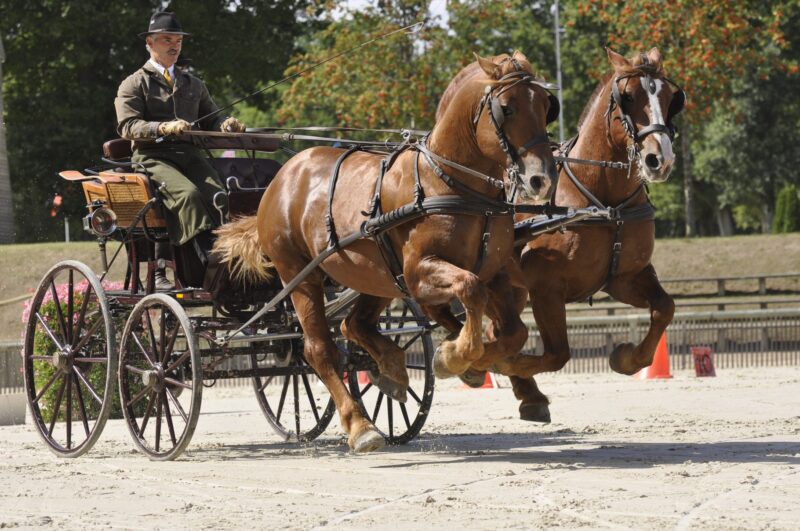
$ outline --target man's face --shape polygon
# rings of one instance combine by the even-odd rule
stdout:
[[[147,41],[150,47],[151,58],[163,66],[169,68],[177,61],[181,51],[183,36],[175,34],[164,33],[147,36]]]

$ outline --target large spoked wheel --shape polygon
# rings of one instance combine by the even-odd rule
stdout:
[[[398,299],[387,308],[379,323],[380,331],[389,337],[406,352],[406,365],[409,375],[408,402],[402,403],[398,402],[381,392],[379,388],[372,384],[368,371],[351,371],[348,376],[351,395],[362,405],[364,412],[372,423],[382,432],[388,444],[405,444],[418,435],[428,416],[432,402],[434,388],[433,359],[434,351],[429,322],[417,304],[412,299]],[[350,362],[354,362],[359,353],[351,353]]]
[[[126,324],[121,342],[119,380],[122,408],[130,432],[137,447],[154,460],[171,460],[180,455],[189,444],[198,420],[202,395],[202,368],[197,338],[185,311],[177,301],[164,294],[157,293],[146,296],[133,309]]]
[[[335,405],[327,389],[302,355],[302,339],[288,339],[265,346],[268,352],[251,355],[251,368],[257,369],[268,374],[254,376],[253,382],[258,402],[267,420],[276,433],[287,442],[306,442],[314,439],[323,433],[329,424],[336,410]]]
[[[99,279],[88,266],[76,261],[65,261],[57,264],[48,271],[38,286],[30,305],[23,350],[25,387],[30,412],[37,430],[52,451],[59,456],[76,457],[86,453],[97,441],[109,415],[113,397],[117,365],[115,331],[106,296]]]

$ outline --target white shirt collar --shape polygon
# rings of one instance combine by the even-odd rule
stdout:
[[[160,64],[153,59],[152,58],[148,60],[156,69],[157,71],[163,75],[164,71],[167,70],[165,67]],[[174,65],[167,69],[169,70],[170,78],[175,79],[174,72]]]

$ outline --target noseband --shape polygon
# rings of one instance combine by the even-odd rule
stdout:
[[[510,161],[507,172],[513,183],[513,190],[515,191],[519,183],[520,164],[522,155],[537,146],[551,143],[546,131],[533,137],[516,150],[504,132],[503,126],[506,118],[509,114],[508,108],[500,103],[499,98],[503,93],[522,83],[540,86],[548,92],[549,108],[546,120],[548,124],[557,119],[560,110],[557,98],[548,90],[546,85],[534,79],[532,75],[523,71],[514,71],[500,78],[495,84],[486,87],[484,95],[481,100],[473,122],[476,126],[485,107],[488,111],[487,114],[493,126],[501,148],[507,156]]]

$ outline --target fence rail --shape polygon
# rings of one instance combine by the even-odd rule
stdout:
[[[756,310],[693,312],[677,312],[667,332],[668,348],[673,370],[691,369],[693,365],[690,348],[697,346],[710,346],[713,352],[715,364],[718,369],[748,367],[800,365],[800,308]],[[630,315],[575,317],[568,319],[568,333],[571,349],[571,360],[562,371],[569,373],[589,373],[610,371],[607,360],[615,345],[624,342],[638,343],[645,335],[649,326],[649,316],[644,313]],[[21,369],[20,345],[16,343],[0,343],[0,394],[19,392],[24,388]],[[543,345],[538,330],[533,326],[524,353],[530,355],[543,355]],[[238,387],[253,385],[249,378],[216,381],[215,387]],[[443,339],[444,334],[438,329],[434,335],[435,344]]]

